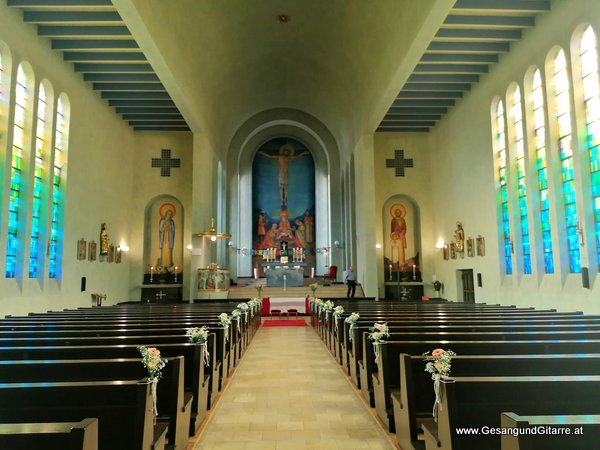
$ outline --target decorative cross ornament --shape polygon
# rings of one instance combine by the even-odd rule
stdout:
[[[395,168],[395,177],[405,177],[405,168],[412,168],[414,167],[412,158],[404,158],[404,150],[402,149],[395,150],[395,155],[393,159],[386,159],[386,168]]]
[[[160,300],[162,300],[165,296],[166,298],[167,294],[162,292],[162,290],[160,291],[155,296]]]
[[[152,162],[151,164],[153,168],[160,168],[160,175],[163,177],[167,177],[171,176],[171,168],[180,168],[180,158],[171,158],[171,149],[161,149],[161,158],[152,158]]]

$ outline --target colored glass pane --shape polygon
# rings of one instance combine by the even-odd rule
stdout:
[[[506,150],[506,138],[504,120],[504,107],[502,101],[499,101],[496,108],[496,113],[494,119],[497,131],[496,136],[496,155],[498,163],[499,203],[501,215],[504,246],[505,250],[504,255],[505,271],[507,275],[512,274],[512,258],[510,240],[510,232],[507,185],[507,172],[506,163],[507,159]]]

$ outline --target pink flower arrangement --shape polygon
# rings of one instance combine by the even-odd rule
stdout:
[[[138,349],[142,356],[142,362],[144,366],[148,372],[148,378],[152,380],[160,378],[161,374],[161,370],[165,367],[167,360],[161,357],[160,351],[154,347],[139,346]]]

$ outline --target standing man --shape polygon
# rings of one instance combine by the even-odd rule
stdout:
[[[354,268],[353,266],[349,266],[348,270],[345,277],[345,282],[347,283],[348,289],[347,294],[347,298],[351,297],[353,298],[355,294],[356,286],[356,273],[354,272]]]

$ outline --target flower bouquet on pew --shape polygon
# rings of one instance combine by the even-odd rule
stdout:
[[[244,303],[241,303],[237,305],[237,307],[245,317],[245,321],[247,321],[248,317],[249,308],[248,304]]]
[[[148,372],[148,378],[152,385],[153,411],[154,421],[156,424],[156,418],[158,414],[157,407],[157,383],[162,374],[161,370],[165,367],[167,360],[161,357],[160,351],[156,347],[139,346],[138,349],[142,356],[142,363]]]
[[[234,309],[231,316],[232,320],[235,320],[237,324],[237,329],[239,333],[240,331],[240,327],[241,315],[242,313],[240,309]]]
[[[351,341],[352,339],[352,329],[357,326],[356,325],[356,324],[360,317],[359,313],[355,312],[352,312],[350,316],[348,316],[345,320],[345,322],[350,324],[349,333],[350,331],[349,338]]]
[[[202,349],[204,362],[206,366],[209,366],[210,359],[210,355],[208,351],[207,340],[208,340],[209,330],[205,325],[200,328],[196,327],[188,328],[186,330],[186,335],[191,343],[196,343],[202,345]]]
[[[221,325],[224,329],[225,338],[225,342],[228,342],[228,331],[229,325],[231,321],[228,314],[224,312],[225,313],[221,313],[218,317],[218,319]]]
[[[369,334],[368,338],[373,341],[373,347],[375,355],[375,362],[377,362],[379,355],[379,345],[385,342],[383,338],[389,337],[389,329],[386,323],[375,322],[373,326],[369,330]]]
[[[451,357],[456,355],[453,351],[437,348],[430,352],[427,352],[423,354],[427,362],[424,369],[426,372],[431,373],[431,377],[434,382],[434,386],[435,400],[433,408],[433,413],[434,419],[437,423],[437,413],[439,408],[441,408],[440,382],[448,378],[451,368]]]
[[[344,312],[344,310],[343,306],[339,305],[337,306],[335,306],[333,310],[334,322],[336,331],[337,333],[338,327],[338,320]]]

